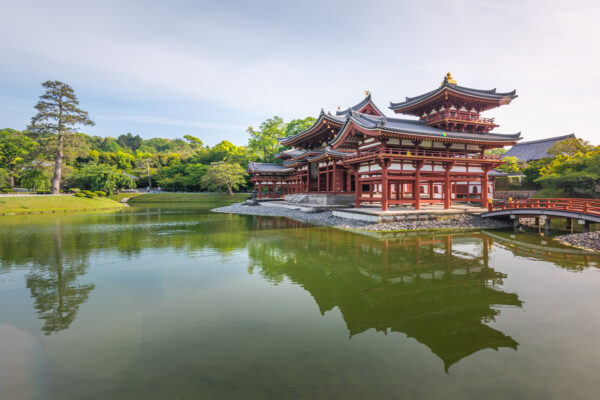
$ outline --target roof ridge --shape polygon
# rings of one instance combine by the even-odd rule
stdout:
[[[512,147],[522,145],[539,143],[544,142],[550,141],[554,141],[558,139],[565,139],[571,137],[575,137],[575,133],[559,136],[543,139],[534,140],[530,141],[522,142],[516,144]]]

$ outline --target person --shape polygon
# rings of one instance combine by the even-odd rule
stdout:
[[[156,189],[158,189],[158,193],[162,192],[161,191],[161,187],[160,186]]]
[[[150,192],[150,188],[148,185],[146,188],[146,192],[149,193]]]

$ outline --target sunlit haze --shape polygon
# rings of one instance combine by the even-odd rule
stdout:
[[[591,1],[359,1],[219,1],[125,1],[1,1],[0,8],[3,24],[0,39],[0,127],[26,128],[45,80],[60,80],[72,86],[97,126],[83,129],[88,134],[114,137],[129,132],[148,138],[157,136],[171,138],[192,134],[210,145],[226,139],[240,145],[247,143],[246,127],[258,125],[269,116],[278,115],[287,120],[317,115],[321,108],[333,111],[339,106],[347,107],[362,100],[365,90],[371,90],[375,102],[390,115],[389,101],[398,102],[438,87],[445,73],[451,71],[459,85],[483,89],[516,90],[519,97],[508,106],[486,112],[501,125],[494,132],[512,133],[521,131],[525,141],[571,133],[598,144],[594,131],[600,123],[600,104],[599,3]]]

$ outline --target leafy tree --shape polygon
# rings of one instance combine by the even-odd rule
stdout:
[[[576,192],[589,192],[593,191],[595,185],[598,180],[598,175],[588,172],[574,171],[571,171],[560,174],[551,174],[538,178],[536,182],[543,186],[555,189],[561,189],[567,192],[571,198]]]
[[[124,174],[113,166],[88,164],[74,174],[72,179],[75,186],[82,189],[89,189],[93,191],[104,191],[111,194],[118,188],[133,187],[135,184],[134,180],[130,177]]]
[[[2,187],[6,187],[9,183],[9,176],[8,172],[4,169],[0,168],[0,188]]]
[[[295,119],[286,124],[284,131],[284,136],[290,136],[295,135],[307,129],[313,125],[316,121],[316,119],[312,117],[307,117],[303,119]]]
[[[143,143],[143,139],[138,135],[133,136],[130,132],[125,135],[120,135],[117,140],[117,143],[122,147],[120,148],[129,149],[135,152]]]
[[[51,184],[52,173],[46,170],[42,167],[38,165],[25,169],[21,175],[21,184],[23,187],[35,190],[48,190]]]
[[[594,146],[590,145],[589,142],[579,138],[572,137],[558,142],[548,149],[548,154],[556,156],[560,155],[569,156],[573,156],[579,153],[585,153],[593,150]]]
[[[485,151],[486,154],[493,155],[502,155],[506,153],[508,151],[504,148],[496,148],[494,149],[490,149]]]
[[[29,130],[36,133],[41,136],[52,140],[56,139],[56,150],[54,176],[52,180],[51,189],[53,194],[59,194],[62,175],[62,167],[64,156],[64,148],[65,138],[69,135],[73,133],[76,126],[85,125],[91,126],[95,123],[88,117],[88,113],[79,108],[79,102],[73,89],[67,84],[57,81],[47,81],[42,84],[46,92],[40,96],[40,101],[36,104],[35,109],[39,112],[32,118]]]
[[[518,159],[515,157],[504,157],[503,159],[504,163],[497,169],[503,172],[511,174],[514,173],[518,173],[521,171],[518,163]]]
[[[194,149],[199,148],[203,146],[203,142],[198,138],[191,135],[185,135],[184,138],[185,139],[187,140],[190,146]]]
[[[245,180],[246,174],[244,170],[239,164],[233,163],[212,163],[202,178],[202,182],[208,189],[216,188],[220,190],[226,189],[228,193],[233,196],[233,190],[238,190],[240,186],[244,185],[246,182]]]
[[[268,119],[261,124],[259,130],[256,130],[252,127],[248,127],[247,132],[251,135],[247,146],[258,155],[262,161],[271,162],[275,160],[274,156],[277,154],[281,146],[279,143],[278,138],[285,136],[285,125],[282,118],[277,116]]]
[[[16,165],[23,162],[25,157],[30,153],[37,144],[28,137],[15,130],[9,129],[0,130],[0,166],[7,170],[9,177],[9,185],[13,188],[15,184],[14,177],[14,170]]]
[[[146,174],[147,182],[148,180],[148,187],[151,188],[152,186],[152,177],[151,173],[155,170],[157,163],[156,159],[152,157],[152,154],[148,153],[137,153],[136,168],[141,168]]]

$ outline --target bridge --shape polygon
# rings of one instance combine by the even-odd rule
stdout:
[[[572,223],[573,219],[577,219],[582,226],[583,232],[589,232],[589,227],[591,223],[600,223],[600,200],[594,199],[562,198],[548,198],[546,199],[519,199],[497,202],[490,201],[488,205],[488,211],[480,215],[483,217],[509,217],[514,219],[514,226],[519,227],[519,217],[534,217],[538,226],[540,217],[545,218],[545,229],[550,231],[550,222],[552,218],[565,218],[567,222],[567,229],[572,229]]]

